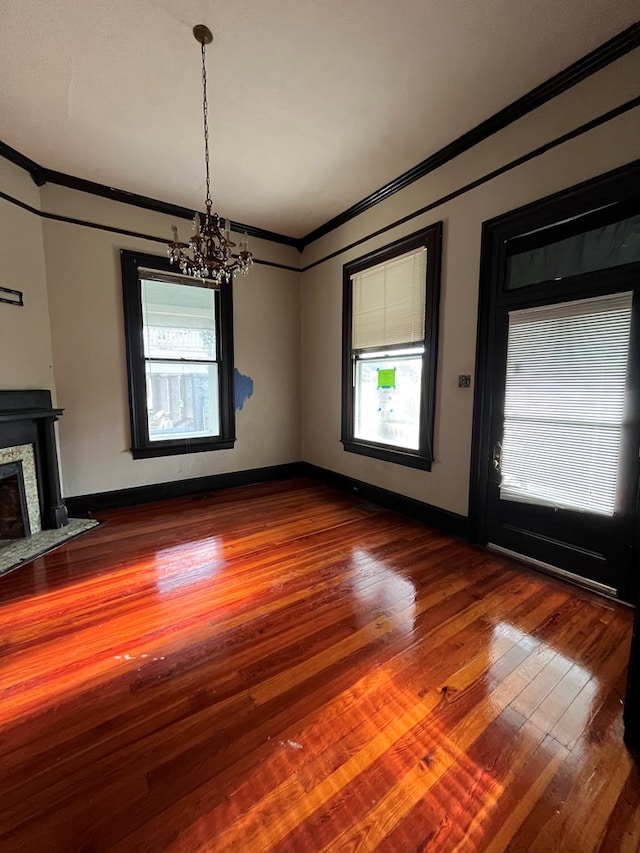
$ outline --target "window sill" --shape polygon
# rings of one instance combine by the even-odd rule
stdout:
[[[354,453],[418,469],[430,471],[433,460],[417,453],[400,449],[350,440],[343,440],[342,443],[345,451]]]
[[[142,459],[184,454],[185,455],[200,452],[204,452],[227,449],[233,449],[235,442],[235,438],[230,439],[202,439],[184,440],[173,442],[159,442],[143,446],[130,448],[134,459]]]

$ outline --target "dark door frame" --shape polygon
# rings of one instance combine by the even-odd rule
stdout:
[[[640,749],[640,599],[636,610],[629,665],[626,698],[624,710],[625,742],[630,746]]]
[[[504,265],[506,240],[548,224],[578,215],[583,211],[628,200],[635,195],[640,184],[640,159],[632,163],[483,223],[478,318],[470,492],[469,533],[472,540],[486,545],[485,537],[487,522],[486,499],[491,448],[491,404],[495,371],[490,359],[489,344],[495,331],[495,307],[499,278]],[[640,748],[640,591],[637,586],[635,590],[627,590],[628,599],[638,602],[633,633],[624,712],[625,740],[629,746]],[[640,525],[636,524],[634,547],[635,561],[640,553]],[[636,519],[640,504],[636,500]]]
[[[503,286],[504,271],[506,267],[506,241],[514,238],[608,205],[623,205],[637,197],[640,184],[640,159],[632,163],[502,215],[483,223],[479,294],[472,452],[471,460],[469,529],[472,541],[487,544],[487,496],[492,435],[491,431],[494,382],[502,381],[492,360],[490,343],[495,340],[498,305]],[[632,601],[637,600],[637,587],[625,590],[622,597]],[[636,530],[634,549],[636,554],[640,553],[640,532]],[[619,267],[620,272],[629,268]],[[611,275],[618,274],[615,268]]]

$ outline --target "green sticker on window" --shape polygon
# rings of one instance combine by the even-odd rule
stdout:
[[[377,388],[395,388],[396,380],[396,368],[390,369],[382,369],[378,370],[378,375]]]

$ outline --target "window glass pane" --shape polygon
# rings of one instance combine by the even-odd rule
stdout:
[[[419,427],[422,369],[422,351],[414,356],[391,357],[377,359],[356,359],[355,418],[354,438],[414,450],[419,450]]]
[[[215,313],[215,290],[184,284],[141,280],[145,357],[150,358],[189,359],[216,359]]]
[[[513,255],[507,259],[507,269],[506,290],[513,290],[537,283],[609,268],[640,261],[640,214],[624,220],[587,231],[553,243]]]
[[[592,512],[610,516],[614,515],[624,410],[631,314],[632,294],[628,293],[510,312],[505,399],[505,411],[500,499]]]
[[[191,438],[220,435],[218,400],[218,365],[214,363],[208,364],[193,364],[162,362],[146,362],[146,376],[149,436],[151,441]]]

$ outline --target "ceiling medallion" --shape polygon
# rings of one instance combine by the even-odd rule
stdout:
[[[196,212],[193,222],[193,234],[188,243],[178,242],[177,227],[173,227],[173,241],[168,246],[168,255],[172,264],[176,262],[183,274],[205,280],[209,279],[219,285],[223,281],[229,281],[234,271],[247,275],[253,263],[252,253],[248,249],[248,239],[241,240],[239,252],[235,256],[231,251],[237,245],[230,240],[230,226],[228,220],[224,223],[224,235],[222,229],[222,219],[212,208],[209,155],[208,104],[207,98],[206,45],[211,43],[213,39],[211,31],[203,24],[193,27],[193,36],[201,44],[202,66],[204,143],[206,183],[206,194],[204,219]]]

